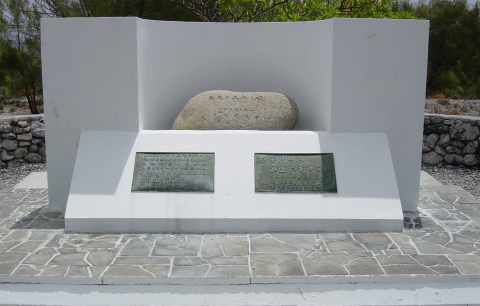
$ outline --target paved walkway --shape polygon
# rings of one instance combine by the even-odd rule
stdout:
[[[0,189],[0,283],[109,284],[244,284],[301,283],[344,283],[356,281],[394,282],[406,276],[414,282],[429,281],[450,281],[463,277],[470,280],[480,280],[480,202],[457,186],[443,186],[427,175],[423,174],[419,202],[419,215],[406,215],[404,232],[332,233],[307,233],[303,234],[279,233],[197,235],[143,234],[85,234],[65,233],[63,214],[48,210],[48,189]]]

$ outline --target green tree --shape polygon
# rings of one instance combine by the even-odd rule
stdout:
[[[410,14],[403,11],[393,11],[393,0],[280,0],[170,0],[180,5],[191,11],[203,21],[230,22],[254,22],[299,21],[318,20],[336,17],[375,18],[411,18]]]
[[[424,0],[420,1],[415,5],[406,0],[395,2],[394,10],[408,12],[417,18],[430,20],[427,82],[427,94],[432,95],[442,92],[450,96],[475,98],[480,96],[480,10],[478,1],[474,6],[470,6],[466,0],[432,0],[428,2]]]
[[[393,11],[393,0],[324,0],[320,1],[316,0],[219,0],[220,11],[223,21],[244,22],[267,21],[300,21],[319,20],[337,17],[364,18],[409,18],[408,14],[401,13]]]
[[[40,36],[39,31],[39,12],[33,8],[28,0],[11,0],[0,2],[2,11],[0,17],[0,68],[2,72],[1,78],[2,86],[8,89],[9,95],[22,95],[26,97],[32,114],[38,114],[37,102],[37,96],[41,94],[42,89],[41,82]]]

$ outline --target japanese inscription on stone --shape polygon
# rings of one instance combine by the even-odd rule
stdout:
[[[262,192],[289,193],[337,193],[336,177],[335,172],[333,153],[311,154],[262,154],[255,154],[255,192]]]
[[[214,153],[141,153],[137,152],[136,154],[132,186],[132,191],[149,191],[172,192],[214,192]]]

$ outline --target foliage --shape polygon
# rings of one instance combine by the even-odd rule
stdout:
[[[37,103],[37,95],[41,94],[41,71],[40,48],[39,21],[39,12],[33,8],[28,0],[10,0],[0,2],[2,11],[0,17],[0,61],[1,77],[0,75],[1,86],[7,89],[7,93],[11,95],[23,95],[27,98],[30,110],[34,114],[38,114]]]
[[[428,63],[427,84],[427,93],[432,96],[439,92],[443,92],[451,97],[466,97],[471,98],[480,97],[480,11],[478,2],[473,7],[469,6],[466,0],[433,0],[429,2],[421,1],[417,4],[412,4],[408,1],[398,2],[394,6],[394,10],[402,10],[410,13],[417,18],[430,20],[430,29]]]
[[[171,0],[177,3],[192,11],[204,21],[237,22],[255,22],[296,21],[318,20],[336,17],[377,18],[410,18],[409,14],[403,11],[394,12],[392,9],[393,0],[282,0]]]
[[[158,20],[195,21],[201,21],[194,13],[175,3],[171,0],[33,0],[44,16],[49,17],[102,17],[125,16],[135,16],[140,18]]]

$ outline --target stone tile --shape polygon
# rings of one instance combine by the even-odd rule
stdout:
[[[18,252],[33,252],[38,248],[45,242],[43,241],[28,241],[17,246],[12,249],[11,250],[11,251]]]
[[[75,266],[88,266],[88,262],[85,262],[84,258],[86,254],[84,253],[72,253],[70,254],[63,254],[55,256],[48,264],[51,265],[56,265]]]
[[[13,252],[10,252],[6,253],[0,253],[0,262],[19,262],[23,260],[28,254],[28,253]]]
[[[246,276],[246,277],[250,276],[250,271],[248,266],[247,265],[243,265],[243,266],[238,265],[236,266],[217,266],[211,267],[206,276],[209,277],[237,277]]]
[[[326,246],[329,252],[354,251],[366,251],[366,248],[364,247],[360,244],[352,240],[350,241],[325,241]]]
[[[187,241],[184,243],[180,245],[177,247],[186,251],[195,251],[199,253],[202,242],[202,236],[200,235],[187,235]]]
[[[412,264],[419,264],[413,258],[407,255],[396,255],[386,256],[378,255],[380,256],[376,256],[376,257],[378,261],[382,266],[389,265],[393,265]]]
[[[360,258],[353,261],[346,265],[345,266],[345,267],[349,272],[350,275],[384,275],[384,273],[380,267],[378,263],[374,258],[364,257],[365,258]]]
[[[132,240],[122,249],[121,254],[123,256],[147,256],[149,255],[151,251],[155,241],[153,240],[140,241],[136,240]]]
[[[239,241],[231,241],[220,244],[224,252],[225,256],[244,256],[249,254],[249,244],[247,240],[243,240]]]
[[[44,247],[48,248],[49,247],[53,247],[57,248],[61,247],[61,243],[65,238],[66,237],[62,234],[58,234],[58,233],[54,235],[50,240]]]
[[[462,244],[453,242],[445,245],[445,247],[458,251],[462,253],[469,253],[475,251],[479,250],[478,249],[472,245]]]
[[[428,242],[415,242],[416,247],[417,247],[421,254],[458,254],[461,252],[448,248],[444,247],[440,245]]]
[[[25,276],[34,276],[39,274],[40,272],[39,270],[35,269],[30,266],[26,265],[21,265],[10,275]]]
[[[390,245],[393,243],[387,235],[383,233],[373,232],[369,233],[352,233],[353,239],[364,246],[369,250],[381,250]]]
[[[203,258],[199,257],[174,257],[173,264],[175,266],[190,266],[203,265],[208,264]]]
[[[408,236],[401,234],[395,233],[391,233],[389,234],[392,240],[397,243],[409,243],[410,240]]]
[[[4,242],[16,240],[20,240],[28,238],[31,234],[31,231],[29,230],[14,230],[1,241]]]
[[[51,267],[46,269],[40,273],[40,275],[45,276],[64,276],[66,273],[68,267],[66,266],[51,266]]]
[[[185,250],[175,246],[155,246],[152,252],[152,256],[198,256],[200,252],[196,251],[191,251]]]
[[[317,245],[316,239],[315,238],[313,234],[287,234],[283,233],[281,234],[270,234],[273,238],[283,243],[299,249],[316,249]]]
[[[203,258],[208,264],[213,265],[248,265],[248,257],[244,256],[242,257],[238,256],[235,256],[231,257],[203,257]]]
[[[480,257],[476,255],[465,255],[461,254],[463,255],[452,255],[448,256],[451,261],[456,265],[463,274],[480,274]]]
[[[0,243],[0,252],[6,251],[15,247],[21,243],[22,242],[16,241],[8,241],[10,242],[6,242]]]
[[[63,220],[61,221],[53,221],[43,224],[41,228],[44,229],[63,229],[65,228],[65,224]]]
[[[327,241],[351,241],[351,237],[349,233],[323,233],[319,236],[326,242]]]
[[[170,270],[170,266],[166,265],[144,265],[143,268],[153,274],[157,277],[167,277]]]
[[[185,235],[162,235],[157,238],[157,239],[155,243],[155,246],[177,246],[182,244],[186,242],[186,238],[187,239]]]
[[[439,265],[449,266],[447,265],[453,266],[452,262],[448,260],[448,258],[444,255],[411,255],[412,258],[421,264],[429,267]]]
[[[445,274],[461,274],[460,270],[458,269],[454,266],[447,266],[437,265],[439,266],[435,266],[427,267],[442,275]]]
[[[273,238],[269,237],[263,237],[261,238],[251,239],[251,251],[254,252],[297,252],[301,251],[301,249],[281,242]]]
[[[322,253],[320,254],[328,260],[342,265],[347,264],[357,259],[366,257],[370,257],[373,255],[369,252],[353,252],[349,253]]]
[[[311,257],[302,259],[303,265],[305,269],[307,276],[322,275],[348,275],[348,272],[342,265],[327,259],[320,254],[314,254]]]
[[[305,276],[303,269],[302,264],[300,260],[296,254],[282,253],[255,253],[251,255],[251,260],[252,272],[253,276]]]
[[[464,228],[468,223],[468,221],[441,221],[442,225],[446,227],[450,232],[456,232]]]
[[[22,264],[43,265],[44,265],[52,258],[52,254],[31,254],[24,259],[26,260],[23,260]]]
[[[412,274],[435,274],[437,273],[419,264],[394,264],[392,265],[383,265],[383,269],[384,269],[387,275],[391,275]]]
[[[91,270],[92,277],[100,277],[104,271],[105,271],[107,267],[103,266],[94,266],[90,267],[90,272]]]
[[[17,266],[18,264],[18,262],[0,262],[0,275],[10,275]]]
[[[118,265],[111,265],[108,269],[103,275],[105,277],[112,276],[116,277],[121,276],[127,276],[133,277],[131,276],[146,277],[152,277],[155,275],[152,273],[147,271],[141,267],[140,266]]]
[[[133,256],[125,257],[121,256],[123,257],[117,257],[114,262],[114,264],[136,265],[170,265],[172,258],[171,256],[157,256],[151,257]]]
[[[68,254],[79,253],[79,251],[75,248],[57,248],[56,251],[60,254],[65,255],[63,254]]]
[[[32,240],[39,240],[44,241],[49,239],[55,235],[56,233],[52,231],[38,230],[33,230],[31,233],[30,237],[27,239]]]
[[[204,257],[220,257],[225,256],[225,253],[220,243],[203,243],[201,247],[201,256]]]
[[[90,276],[89,275],[89,272],[88,267],[76,266],[71,266],[68,270],[66,276],[86,277]]]
[[[202,277],[206,275],[210,267],[209,265],[200,265],[198,266],[174,266],[172,269],[171,276],[174,277]]]
[[[106,266],[111,264],[116,255],[116,252],[112,251],[104,250],[99,250],[95,251],[90,251],[87,257],[87,260],[91,265],[96,266]]]
[[[82,249],[114,249],[116,245],[116,244],[112,242],[96,241],[87,241],[84,243],[79,245],[78,247]],[[147,250],[150,251],[152,244],[153,246],[153,241],[150,245],[150,249]],[[132,248],[132,246],[130,246],[130,251]],[[148,255],[148,252],[147,254],[144,255]]]

